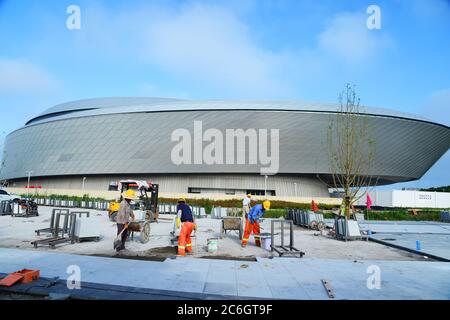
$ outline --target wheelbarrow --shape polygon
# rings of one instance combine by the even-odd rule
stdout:
[[[220,234],[220,238],[222,238],[226,235],[228,231],[237,231],[239,235],[239,239],[242,240],[242,232],[243,234],[242,225],[242,219],[239,217],[224,217],[226,218],[222,218],[221,225]]]
[[[129,223],[128,227],[128,231],[131,232],[131,238],[133,241],[134,237],[134,233],[140,233],[140,235],[139,239],[141,243],[146,243],[150,240],[150,236],[151,226],[150,228],[151,219],[146,213],[145,211],[137,210],[134,211],[135,216],[135,220]]]

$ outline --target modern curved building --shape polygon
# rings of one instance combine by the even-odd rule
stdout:
[[[266,187],[268,194],[279,196],[328,197],[328,184],[332,181],[327,149],[328,126],[336,114],[338,105],[307,103],[296,101],[259,101],[187,100],[152,98],[128,98],[124,97],[81,100],[58,105],[29,120],[25,125],[9,134],[5,140],[0,179],[8,181],[9,186],[22,187],[26,185],[28,172],[32,171],[32,184],[50,188],[80,189],[84,180],[86,189],[107,190],[111,182],[123,179],[142,179],[160,183],[160,191],[180,193],[262,194]],[[377,147],[371,174],[379,177],[378,184],[387,184],[418,179],[450,148],[450,128],[413,115],[377,108],[366,108],[359,116],[367,118]]]

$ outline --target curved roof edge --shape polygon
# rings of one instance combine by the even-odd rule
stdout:
[[[56,120],[68,119],[68,118],[109,114],[146,112],[183,111],[218,110],[260,110],[283,111],[324,112],[337,112],[339,105],[334,103],[322,103],[306,102],[298,100],[189,100],[166,98],[134,97],[114,97],[110,98],[97,98],[73,101],[57,105],[46,110],[42,113],[26,122],[25,126],[35,124]],[[361,106],[362,110],[361,114],[390,117],[415,120],[432,123],[437,125],[446,126],[414,114],[400,112],[388,109]]]

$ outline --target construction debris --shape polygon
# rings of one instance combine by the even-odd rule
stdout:
[[[24,269],[11,273],[4,278],[0,280],[0,286],[10,287],[19,282],[22,283],[29,283],[33,281],[38,280],[40,275],[40,270],[35,270]]]
[[[334,299],[335,297],[333,290],[329,281],[325,280],[321,280],[324,287],[327,293],[330,298]]]

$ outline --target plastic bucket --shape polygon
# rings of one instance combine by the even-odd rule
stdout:
[[[218,238],[211,238],[207,240],[208,252],[211,253],[216,253],[218,249]]]
[[[271,237],[263,237],[262,240],[262,244],[265,250],[270,251],[271,251]]]

